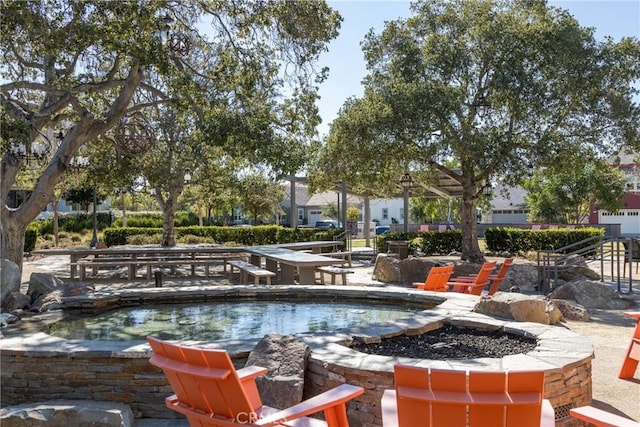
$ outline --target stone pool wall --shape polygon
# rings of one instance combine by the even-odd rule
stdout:
[[[398,363],[454,369],[544,369],[546,373],[545,397],[550,400],[556,411],[557,427],[573,427],[581,424],[567,416],[570,408],[591,403],[591,363],[593,349],[586,339],[564,328],[500,320],[471,312],[477,300],[461,294],[445,301],[436,308],[405,319],[323,335],[301,335],[311,349],[305,384],[305,395],[313,395],[344,382],[365,387],[365,393],[348,404],[348,416],[353,427],[381,425],[379,405],[383,390],[393,387],[393,364]],[[149,364],[150,348],[143,342],[111,342],[69,341],[41,333],[8,336],[0,341],[1,372],[0,381],[2,406],[58,399],[81,399],[120,402],[130,405],[136,418],[177,418],[177,414],[164,406],[164,398],[173,393],[161,371]],[[444,323],[490,330],[500,329],[537,338],[537,348],[528,354],[507,356],[500,359],[487,358],[462,361],[439,361],[384,357],[356,352],[347,347],[352,338],[370,342],[399,334],[418,334],[438,328]],[[255,342],[235,340],[209,344],[205,347],[226,348],[240,367]],[[425,292],[412,296],[412,291],[391,292],[383,289],[364,293],[370,298],[379,300],[408,299],[424,298]],[[322,293],[332,292],[338,297],[352,297],[356,292],[345,287],[332,290],[324,286]],[[300,297],[301,287],[296,287],[289,291]],[[271,287],[264,291],[271,294],[278,288]],[[258,288],[244,292],[254,294]],[[201,299],[203,290],[199,287],[198,292]]]

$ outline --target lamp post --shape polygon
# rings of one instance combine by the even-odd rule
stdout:
[[[92,239],[90,243],[90,248],[94,248],[98,245],[97,228],[97,196],[96,187],[94,184],[93,189],[93,209],[92,216],[93,214],[92,235]]]
[[[403,188],[404,204],[404,219],[403,217],[404,225],[404,232],[408,234],[408,227],[409,205],[409,190],[413,184],[413,180],[409,173],[405,173],[401,179],[400,182]]]

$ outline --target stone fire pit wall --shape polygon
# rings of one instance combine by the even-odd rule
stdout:
[[[395,329],[387,324],[378,328],[368,328],[353,337],[366,342],[375,342],[381,337],[394,336],[404,332],[410,335],[422,333],[439,328],[445,323],[461,327],[470,327],[487,330],[501,329],[507,332],[538,338],[537,348],[528,354],[511,355],[499,359],[489,358],[465,360],[438,361],[370,355],[354,351],[342,344],[348,344],[349,340],[338,342],[323,342],[317,338],[306,340],[312,349],[305,380],[305,394],[313,395],[343,383],[363,386],[365,393],[348,404],[348,415],[351,427],[372,426],[382,426],[380,400],[385,389],[393,388],[393,365],[399,363],[446,369],[489,370],[524,370],[545,369],[545,398],[549,399],[555,411],[557,427],[582,426],[581,422],[570,417],[569,410],[575,407],[590,404],[592,399],[591,361],[593,357],[593,348],[584,338],[562,327],[554,327],[535,323],[503,321],[474,313],[457,313],[446,303],[409,322],[398,322]]]
[[[505,321],[472,312],[478,297],[450,292],[439,306],[408,318],[382,324],[324,334],[299,335],[311,350],[305,378],[305,398],[345,382],[364,387],[366,392],[347,405],[351,427],[381,425],[379,405],[383,390],[393,387],[393,364],[401,363],[440,368],[485,370],[508,369],[544,369],[546,373],[545,397],[550,400],[556,411],[557,427],[569,427],[581,425],[569,417],[569,408],[592,403],[591,362],[594,350],[586,339],[564,328],[532,323]],[[3,406],[60,399],[109,401],[129,404],[136,418],[174,418],[179,415],[165,407],[164,400],[172,391],[161,371],[149,364],[150,350],[145,342],[70,341],[40,333],[6,334],[0,342],[1,374],[0,398]],[[537,338],[538,344],[535,350],[525,355],[512,355],[497,359],[492,358],[455,361],[440,361],[385,357],[356,352],[347,347],[354,337],[365,342],[402,334],[418,334],[438,328],[445,323],[488,330],[499,329]],[[107,300],[112,304],[127,305],[155,302],[155,291],[145,295],[133,291],[114,297],[106,294],[105,300],[95,297],[73,298],[74,304],[84,307],[100,305]],[[425,291],[380,289],[366,292],[366,298],[388,301],[412,301],[434,299]],[[224,348],[229,352],[238,368],[242,366],[255,341],[234,340],[209,343],[185,343],[203,347]],[[298,296],[307,289],[300,287],[244,287],[242,293],[254,297],[262,292],[269,295]],[[362,290],[344,286],[335,287],[325,286],[308,289],[310,294],[346,298],[362,295]],[[192,292],[199,300],[219,297],[238,296],[238,290],[196,287]],[[182,288],[180,296],[185,299],[189,291]]]

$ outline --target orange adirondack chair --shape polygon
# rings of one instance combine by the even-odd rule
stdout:
[[[496,265],[495,261],[491,262],[487,262],[483,264],[478,274],[471,281],[459,280],[455,277],[446,283],[449,288],[455,292],[466,293],[476,295],[480,295],[483,289],[489,282],[489,277],[494,270]]]
[[[255,381],[255,377],[267,373],[267,369],[254,366],[236,370],[226,350],[193,348],[171,343],[148,336],[147,340],[154,353],[149,362],[162,369],[175,393],[165,399],[167,407],[185,415],[191,426],[275,426],[288,425],[292,420],[307,421],[318,421],[305,418],[306,416],[323,411],[327,427],[348,427],[349,423],[346,414],[346,402],[363,393],[363,388],[344,384],[284,410],[274,409],[263,405]]]
[[[526,427],[555,426],[554,410],[550,402],[543,398],[544,386],[544,371],[474,371],[431,369],[405,365],[394,365],[395,389],[384,391],[381,403],[383,427],[413,427],[417,425],[424,427],[438,426],[457,427]]]
[[[619,374],[618,378],[622,379],[633,378],[639,362],[640,360],[640,312],[624,312],[624,315],[637,319],[635,330],[630,342],[626,356]]]
[[[501,282],[505,279],[507,273],[510,267],[513,263],[513,258],[507,258],[501,266],[497,274],[493,274],[489,275],[489,280],[491,281],[491,285],[488,291],[488,295],[493,295],[499,290]],[[472,274],[474,275],[455,277],[454,279],[455,281],[464,282],[473,282],[478,274]]]
[[[640,427],[640,423],[630,419],[590,406],[584,406],[576,408],[570,409],[570,414],[572,417],[586,422],[597,427]]]
[[[413,282],[413,286],[416,286],[418,289],[434,291],[445,292],[449,289],[446,284],[454,270],[454,265],[448,265],[450,266],[436,267],[432,267],[429,272],[424,282]]]

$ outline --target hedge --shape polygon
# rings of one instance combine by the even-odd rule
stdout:
[[[258,245],[285,243],[303,241],[332,240],[334,235],[339,234],[340,230],[320,230],[313,228],[304,228],[290,229],[272,225],[241,227],[211,226],[191,226],[175,228],[175,235],[177,239],[189,235],[209,238],[219,244]],[[128,244],[128,237],[136,235],[156,235],[162,233],[162,228],[138,227],[114,227],[103,230],[103,241],[109,246]]]
[[[604,229],[593,227],[586,227],[574,229],[559,229],[537,230],[504,227],[486,228],[485,235],[488,250],[494,252],[503,252],[512,253],[543,250],[555,250],[578,242],[593,237],[603,237],[605,233]],[[578,246],[570,248],[573,251],[581,248]]]
[[[462,234],[461,230],[449,230],[442,232],[435,231],[413,232],[393,232],[378,236],[377,243],[377,250],[382,253],[388,252],[388,241],[409,241],[409,253],[413,253],[418,250],[428,256],[435,255],[446,255],[455,251],[460,252],[462,249]]]

